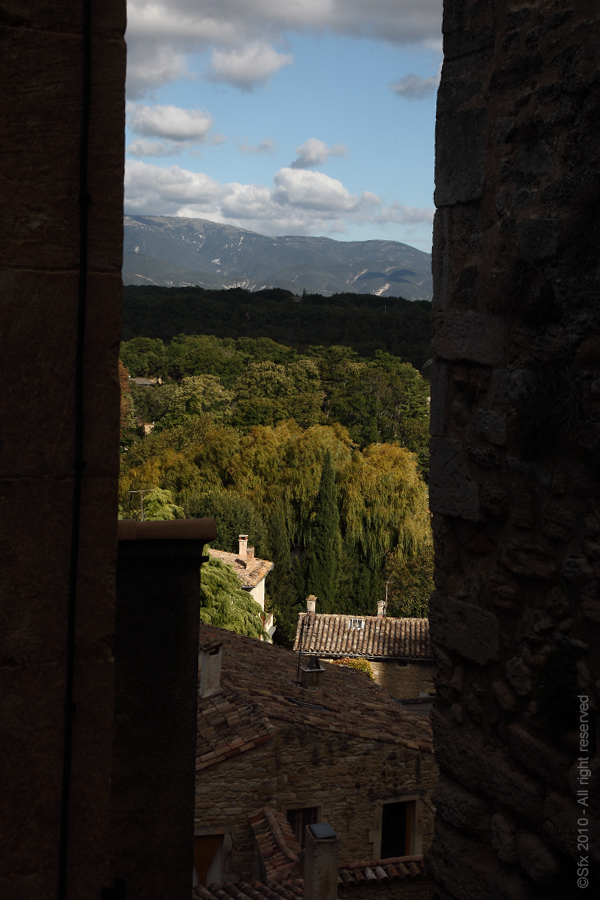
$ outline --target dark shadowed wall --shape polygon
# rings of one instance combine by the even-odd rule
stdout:
[[[109,883],[108,844],[113,708],[113,651],[119,421],[118,344],[120,335],[125,51],[125,0],[95,0],[91,4],[91,92],[89,108],[89,148],[83,171],[88,170],[87,304],[83,348],[83,470],[81,503],[75,503],[77,326],[79,304],[81,159],[85,58],[82,19],[83,2],[51,2],[47,0],[5,0],[0,11],[0,66],[3,94],[0,115],[0,253],[2,429],[0,452],[2,487],[0,499],[0,715],[2,774],[0,809],[0,896],[9,900],[44,900],[58,897],[62,790],[64,782],[65,712],[73,516],[81,509],[75,615],[72,766],[68,810],[67,897],[99,900],[101,887]]]
[[[436,592],[430,604],[431,633],[438,662],[434,744],[441,770],[434,841],[427,865],[437,881],[433,896],[447,900],[597,897],[600,860],[600,796],[596,714],[600,693],[600,605],[598,595],[600,568],[600,27],[598,2],[521,2],[517,0],[446,0],[444,12],[444,63],[437,107],[434,266],[434,369],[432,378],[430,491],[436,547]],[[582,781],[579,759],[590,768]]]

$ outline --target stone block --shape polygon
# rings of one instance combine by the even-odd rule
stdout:
[[[535,373],[527,369],[516,369],[512,370],[500,369],[493,372],[492,389],[492,403],[500,405],[512,405],[522,397],[531,392],[535,387],[537,383]]]
[[[556,855],[544,841],[532,832],[526,832],[519,835],[517,843],[517,854],[519,862],[531,879],[539,883],[556,887],[563,879],[564,873],[564,866]]]
[[[516,830],[514,821],[501,814],[497,813],[491,818],[491,827],[493,835],[492,841],[492,845],[496,851],[500,860],[513,865],[517,860],[517,853]]]
[[[510,499],[507,492],[504,488],[488,484],[483,487],[481,494],[481,507],[484,512],[496,519],[506,519],[510,511]]]
[[[549,841],[562,852],[576,859],[581,855],[578,846],[578,820],[583,817],[587,819],[587,833],[590,839],[590,844],[589,848],[591,860],[595,865],[600,866],[600,820],[595,818],[585,811],[585,807],[579,805],[571,798],[554,791],[549,791],[544,806],[544,820],[543,827]]]
[[[550,219],[530,219],[521,223],[518,230],[519,251],[524,259],[530,262],[541,262],[551,258],[557,253],[559,231],[558,226],[558,220]]]
[[[435,592],[430,599],[429,610],[430,631],[432,640],[451,650],[455,651],[465,658],[482,665],[499,659],[499,622],[493,614],[474,605],[447,597]]]
[[[519,696],[527,696],[531,694],[533,687],[531,676],[531,671],[528,666],[523,657],[519,656],[507,661],[505,668],[506,675],[511,684]]]
[[[433,336],[432,345],[435,354],[443,359],[453,361],[467,361],[485,365],[496,365],[503,359],[505,342],[504,325],[500,317],[495,315],[485,315],[471,312],[460,314],[446,313],[433,313]]]
[[[466,790],[459,784],[442,774],[436,786],[432,799],[438,814],[443,816],[445,820],[457,828],[476,835],[481,839],[489,839],[491,835],[491,814],[487,803]]]
[[[433,513],[449,516],[458,517],[472,521],[478,521],[482,519],[479,502],[477,485],[471,476],[463,456],[460,444],[454,439],[433,437],[430,442],[430,508]]]
[[[441,770],[463,785],[468,791],[476,791],[501,803],[518,817],[523,818],[535,825],[541,824],[543,817],[543,806],[547,788],[521,770],[512,757],[500,749],[495,749],[485,745],[481,731],[468,724],[458,727],[449,714],[434,706],[432,717],[434,737],[434,748]]]
[[[444,208],[436,211],[434,219],[434,243],[432,255],[433,296],[432,301],[432,308],[436,311],[445,309],[449,301],[450,291],[450,242],[451,210]]]
[[[505,418],[492,411],[481,409],[476,413],[474,423],[475,431],[478,437],[491,443],[498,446],[506,446],[507,440],[506,422]]]
[[[560,750],[548,744],[526,730],[518,724],[513,722],[508,728],[509,743],[512,752],[524,768],[536,775],[544,777],[547,782],[556,787],[566,789],[570,758]]]
[[[3,0],[3,8],[6,24],[16,28],[35,28],[45,31],[80,33],[82,24],[82,6],[78,0],[64,0],[59,4],[52,4],[44,0]],[[114,37],[124,36],[126,24],[126,8],[121,0],[93,0],[91,7],[94,32],[107,33],[104,37],[110,37],[112,32]]]
[[[442,437],[444,433],[445,413],[446,396],[448,380],[447,370],[448,364],[442,361],[434,361],[431,367],[430,393],[431,397],[430,408],[430,436]]]
[[[537,538],[532,537],[512,542],[508,545],[502,559],[503,564],[514,573],[534,579],[546,581],[552,580],[556,577],[557,569],[554,554],[545,547]]]
[[[466,109],[438,119],[436,125],[435,193],[434,200],[437,207],[452,206],[458,203],[468,203],[479,199],[483,196],[485,185],[485,163],[486,129],[488,117],[488,109]]]
[[[466,900],[531,900],[531,884],[520,875],[498,866],[496,854],[487,846],[461,834],[441,819],[436,821],[433,844],[426,862],[428,872],[448,889],[454,897]]]

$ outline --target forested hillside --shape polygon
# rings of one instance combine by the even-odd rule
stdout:
[[[137,337],[122,344],[121,359],[132,376],[160,377],[164,383],[141,387],[130,380],[125,390],[121,491],[122,515],[139,516],[139,490],[154,490],[144,498],[156,517],[216,516],[220,549],[236,551],[238,533],[248,533],[258,556],[274,560],[276,566],[267,581],[267,593],[277,621],[276,639],[289,644],[307,593],[318,594],[320,611],[373,614],[390,580],[390,614],[423,614],[431,581],[431,551],[427,490],[428,382],[408,363],[380,349],[364,357],[345,345],[309,346],[303,352],[267,338],[220,338],[213,335],[179,335],[167,343],[159,338]],[[143,437],[141,422],[155,423],[151,433]]]
[[[420,369],[431,356],[431,303],[427,301],[411,301],[400,298],[383,298],[369,294],[336,294],[330,297],[310,293],[296,299],[289,291],[274,289],[252,293],[240,288],[225,290],[206,290],[196,287],[180,288],[125,286],[123,305],[123,339],[128,341],[137,336],[157,338],[167,341],[180,334],[210,334],[225,338],[268,338],[302,351],[310,346],[339,344],[350,347],[363,356],[368,356],[378,349],[399,357]]]

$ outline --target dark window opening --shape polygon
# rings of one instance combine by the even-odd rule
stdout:
[[[409,855],[411,854],[412,830],[414,807],[414,801],[389,803],[383,805],[382,818],[381,859]]]
[[[213,883],[222,884],[223,842],[223,835],[214,835],[198,836],[194,837],[194,885],[199,884],[206,887]]]
[[[307,808],[291,809],[287,811],[287,819],[295,835],[297,841],[303,849],[305,846],[305,831],[307,825],[316,824],[318,821],[319,807],[311,807]]]

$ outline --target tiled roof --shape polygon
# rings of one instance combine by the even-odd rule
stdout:
[[[433,660],[428,619],[416,618],[399,618],[380,616],[357,617],[314,613],[300,613],[293,650],[298,650],[302,642],[302,652],[327,658],[348,657],[361,657],[375,659]]]
[[[251,885],[245,882],[227,883],[222,887],[212,883],[207,889],[199,885],[193,888],[192,895],[193,900],[232,900],[266,900],[280,900],[297,900],[304,897],[303,887],[286,883],[269,882],[267,886],[258,882]]]
[[[271,561],[256,558],[248,559],[245,563],[238,554],[213,549],[209,547],[208,552],[212,557],[219,559],[232,567],[245,588],[251,588],[256,587],[265,576],[270,572],[274,565]]]
[[[253,831],[259,853],[262,859],[267,882],[276,881],[287,881],[295,883],[302,877],[303,867],[300,861],[301,847],[297,841],[285,814],[270,807],[265,807],[250,814],[248,818]]]
[[[308,725],[321,730],[363,737],[369,740],[392,741],[413,749],[432,753],[431,726],[428,718],[408,712],[400,702],[373,681],[362,674],[347,668],[329,666],[323,675],[322,690],[307,689],[297,685],[298,655],[281,647],[206,624],[200,623],[200,643],[216,639],[223,643],[221,682],[225,687],[224,697],[231,706],[245,710],[240,717],[252,716],[252,722],[265,728],[259,735],[264,737],[279,722]],[[215,746],[218,737],[210,733],[210,750],[224,757],[229,750],[220,745]],[[217,695],[199,703],[211,702],[216,714],[222,702]],[[232,707],[227,716],[232,722],[234,711]],[[207,739],[198,720],[202,739]],[[207,717],[202,706],[203,719]]]
[[[340,864],[338,876],[338,883],[348,886],[369,882],[381,882],[421,876],[427,877],[422,855],[414,856],[395,857],[382,860],[353,863],[349,865]]]
[[[274,729],[260,708],[246,701],[230,688],[223,686],[221,692],[210,697],[198,699],[198,727],[196,757],[196,771],[206,768],[220,761],[251,749],[272,739]]]

